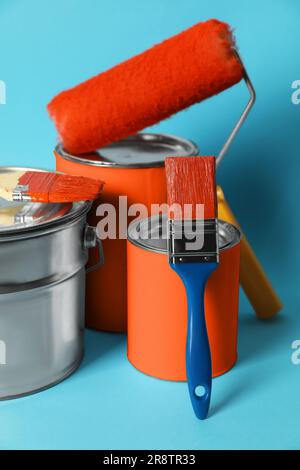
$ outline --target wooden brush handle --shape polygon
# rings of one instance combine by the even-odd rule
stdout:
[[[274,290],[265,273],[255,254],[246,238],[244,232],[241,241],[241,255],[240,278],[240,283],[253,308],[260,319],[266,319],[273,316],[282,309],[282,303]],[[226,201],[222,189],[218,186],[217,190],[218,204],[218,217],[238,227],[239,225]]]

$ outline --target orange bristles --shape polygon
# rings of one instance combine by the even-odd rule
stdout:
[[[166,174],[169,211],[169,218],[180,219],[195,219],[199,218],[199,212],[197,209],[197,204],[204,205],[204,220],[217,218],[217,204],[216,193],[215,170],[216,157],[210,156],[197,156],[195,157],[170,157],[166,158],[165,163]]]
[[[73,176],[61,174],[27,171],[19,180],[19,185],[28,185],[28,189],[26,192],[32,201],[45,202],[66,202],[86,200],[94,200],[101,194],[103,187],[103,182],[95,179],[78,176]]]
[[[16,200],[23,200],[35,202],[50,202],[54,203],[61,202],[71,202],[97,199],[100,195],[102,191],[104,183],[98,180],[84,177],[61,174],[53,172],[33,171],[19,171],[7,173],[2,173],[0,177],[0,191],[1,197],[11,201]]]

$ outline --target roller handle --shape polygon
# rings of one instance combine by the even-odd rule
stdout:
[[[240,277],[240,283],[253,308],[255,311],[258,318],[265,319],[272,317],[282,309],[282,303],[274,290],[265,273],[255,254],[246,238],[244,232],[241,241],[241,254]],[[222,190],[219,186],[217,189],[218,203],[218,212],[219,218],[224,220],[238,227],[239,225],[226,200]]]
[[[183,281],[186,289],[188,304],[187,338],[186,347],[186,370],[189,392],[193,408],[196,416],[202,420],[206,418],[208,413],[211,398],[212,378],[212,371],[210,349],[206,326],[204,306],[204,293],[207,280],[210,275],[217,267],[217,263],[188,263],[172,265],[173,269],[177,272]]]

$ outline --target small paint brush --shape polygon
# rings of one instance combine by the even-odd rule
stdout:
[[[210,275],[217,267],[219,259],[216,186],[215,177],[215,157],[170,157],[165,160],[169,211],[168,241],[169,261],[170,265],[181,278],[185,286],[188,303],[188,312],[186,354],[186,369],[189,391],[194,411],[198,419],[205,419],[208,413],[211,395],[212,375],[210,349],[205,320],[204,303],[204,292],[206,283]]]
[[[104,184],[103,182],[95,179],[78,176],[67,175],[53,172],[33,171],[24,169],[24,171],[19,170],[6,172],[0,172],[0,197],[10,201],[40,202],[45,203],[49,202],[53,203],[72,202],[97,199],[101,194]]]

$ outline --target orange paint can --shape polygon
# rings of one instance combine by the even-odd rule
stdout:
[[[88,223],[94,226],[100,220],[96,213],[97,207],[103,202],[112,204],[115,208],[117,221],[119,217],[119,196],[127,196],[128,207],[133,204],[143,204],[150,213],[151,204],[161,204],[167,202],[164,163],[165,157],[179,155],[186,156],[199,154],[196,145],[189,141],[178,137],[162,134],[141,133],[110,145],[90,154],[86,154],[79,156],[69,154],[59,145],[55,148],[56,169],[65,173],[99,179],[106,182],[102,199],[95,202],[88,216]],[[104,266],[98,270],[87,274],[86,291],[86,322],[88,327],[100,330],[119,332],[127,331],[127,316],[126,239],[103,239],[103,246],[105,261]],[[97,260],[98,253],[92,249],[90,256],[91,265]]]
[[[180,278],[169,266],[167,247],[167,219],[165,215],[158,216],[133,222],[129,225],[127,247],[128,291],[128,359],[138,370],[161,379],[180,381],[186,380],[185,353],[187,326],[187,304],[184,286]],[[220,264],[208,281],[205,292],[205,315],[211,351],[213,377],[221,375],[233,367],[237,358],[237,339],[240,255],[240,232],[236,227],[223,221],[219,221]]]

